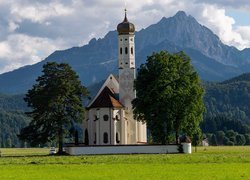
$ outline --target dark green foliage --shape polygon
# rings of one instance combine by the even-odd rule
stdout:
[[[250,132],[249,134],[245,134],[245,138],[246,142],[245,145],[250,145]]]
[[[0,147],[4,148],[15,147],[21,147],[22,145],[20,141],[18,139],[17,134],[19,133],[20,129],[26,126],[30,121],[30,119],[23,113],[25,112],[15,111],[7,111],[0,109]]]
[[[211,117],[209,118],[205,118],[203,122],[201,124],[201,128],[203,133],[214,133],[217,131],[221,131],[232,130],[239,133],[244,134],[248,132],[250,132],[250,130],[249,126],[238,120],[237,120],[224,116],[220,115],[222,116]]]
[[[32,109],[32,111],[27,113],[32,119],[29,125],[21,130],[19,137],[22,140],[29,141],[32,145],[41,144],[55,140],[57,138],[59,145],[59,153],[62,153],[62,147],[63,143],[64,135],[75,122],[79,122],[83,119],[84,111],[82,100],[87,94],[86,88],[82,86],[75,72],[71,68],[68,64],[58,64],[52,62],[44,65],[43,69],[43,73],[36,81],[38,82],[33,87],[26,95],[25,100]]]
[[[199,131],[198,131],[193,135],[192,140],[192,145],[195,146],[195,152],[197,152],[197,146],[200,145],[202,138],[202,133]]]
[[[223,141],[224,143],[225,133],[222,131],[216,131],[215,135],[216,135],[217,140],[217,144],[219,145],[223,145],[224,144]]]
[[[232,118],[243,121],[244,122],[248,124],[250,124],[250,83],[249,78],[250,80],[250,74],[244,74],[244,75],[236,77],[230,80],[226,81],[222,83],[204,83],[204,84],[206,91],[204,98],[205,103],[207,112],[206,111],[205,117],[214,117],[219,115],[223,115],[228,118]]]
[[[190,58],[182,52],[175,54],[171,54],[162,50],[160,53],[155,53],[151,56],[149,56],[146,63],[140,66],[135,84],[137,95],[136,99],[132,101],[134,110],[135,118],[139,120],[143,120],[147,122],[147,126],[151,132],[154,142],[165,144],[170,142],[171,136],[175,134],[176,143],[178,143],[179,133],[185,133],[191,137],[199,128],[199,124],[202,118],[202,114],[204,111],[204,107],[202,99],[203,95],[203,89],[201,85],[200,80],[190,63]]]
[[[16,134],[20,132],[20,129],[27,125],[29,123],[30,119],[25,115],[24,111],[28,110],[28,108],[26,104],[23,100],[24,95],[8,95],[0,94],[0,147],[4,148],[5,147],[22,147],[22,142],[20,142]]]
[[[246,141],[245,136],[240,134],[237,134],[235,138],[236,138],[236,145],[245,145]]]
[[[214,135],[212,135],[211,140],[211,145],[213,146],[217,146],[218,145],[216,136]]]
[[[206,118],[201,124],[201,128],[203,132],[204,133],[208,136],[211,134],[216,137],[217,143],[217,145],[244,145],[248,143],[248,136],[246,135],[250,133],[250,127],[242,122],[231,118],[226,117],[221,115],[216,117],[210,118]],[[212,143],[212,138],[209,138],[210,145],[211,144],[215,143],[213,141]],[[210,125],[213,124],[213,126]]]

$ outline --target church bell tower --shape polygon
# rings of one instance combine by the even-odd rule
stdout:
[[[119,99],[122,104],[128,109],[126,110],[132,110],[132,107],[131,102],[135,97],[134,85],[134,81],[136,77],[135,68],[135,45],[134,41],[135,35],[135,28],[134,24],[130,23],[127,18],[127,13],[125,9],[125,17],[122,23],[118,24],[117,28],[118,34],[118,47],[119,79]]]
[[[119,100],[125,108],[125,112],[124,117],[122,121],[122,125],[124,134],[125,135],[123,141],[124,144],[136,144],[140,142],[146,142],[146,126],[139,122],[134,119],[133,116],[132,100],[136,97],[136,93],[134,89],[134,81],[136,77],[135,64],[135,28],[134,24],[130,23],[127,18],[127,12],[125,9],[125,17],[122,23],[118,24],[117,28],[118,34],[118,50],[119,84]]]

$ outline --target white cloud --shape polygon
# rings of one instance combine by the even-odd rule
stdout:
[[[53,18],[54,17],[60,17],[68,15],[74,12],[74,10],[57,2],[52,2],[48,4],[35,3],[27,5],[25,4],[19,3],[15,4],[11,4],[10,8],[10,12],[15,18],[18,22],[19,22],[25,19],[35,22],[42,23],[49,19]]]
[[[200,12],[198,19],[200,22],[208,27],[213,30],[213,32],[217,34],[224,43],[238,47],[240,49],[247,48],[245,47],[250,46],[250,44],[248,44],[243,40],[242,35],[239,31],[236,31],[233,27],[234,23],[235,25],[235,21],[232,17],[226,16],[226,14],[225,9],[222,8],[218,8],[212,5],[205,5]]]
[[[25,0],[0,0],[0,73],[5,72],[24,65],[35,63],[43,59],[55,50],[62,49],[84,44],[94,37],[98,38],[104,36],[108,31],[116,29],[117,24],[123,20],[124,15],[123,10],[125,6],[123,2],[127,1],[128,16],[129,20],[135,24],[137,31],[159,21],[163,16],[167,17],[172,16],[179,10],[183,10],[197,19],[202,24],[208,27],[216,34],[227,44],[240,48],[250,47],[250,33],[249,26],[237,26],[234,19],[226,15],[228,7],[232,8],[245,9],[249,8],[248,0],[243,0],[235,1],[231,0],[225,1],[192,0],[188,1],[184,0],[160,0],[156,1],[152,0],[125,0],[123,1],[111,0]]]
[[[58,40],[55,42],[51,43],[51,40],[44,38],[31,37],[24,35],[18,34],[14,34],[16,35],[10,35],[6,41],[0,43],[0,51],[1,49],[0,57],[0,61],[2,66],[0,68],[0,73],[12,70],[21,66],[32,64],[33,64],[42,60],[41,57],[45,57],[49,55],[49,54],[53,52],[51,50],[59,48],[65,45],[63,45],[62,40]]]

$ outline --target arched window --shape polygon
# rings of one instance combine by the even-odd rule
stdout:
[[[131,53],[133,56],[134,51],[133,53],[133,47],[131,47]]]
[[[96,131],[94,134],[94,144],[96,144]]]
[[[117,131],[116,134],[116,143],[120,143],[120,135]]]
[[[120,120],[120,116],[118,114],[115,116],[115,120],[119,121]]]
[[[122,48],[120,48],[120,54],[122,54]]]
[[[107,144],[108,142],[108,133],[106,131],[103,136],[103,143]]]
[[[128,54],[128,48],[126,46],[125,50],[125,54]]]
[[[108,121],[109,117],[108,115],[104,115],[103,117],[104,121]]]
[[[89,141],[88,130],[86,128],[85,133],[85,145],[89,145]]]

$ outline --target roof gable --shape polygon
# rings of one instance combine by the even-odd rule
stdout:
[[[88,109],[95,108],[105,108],[103,107],[112,108],[110,107],[117,108],[123,108],[123,106],[115,97],[114,91],[113,93],[106,85],[99,95],[95,100],[88,108]]]
[[[120,103],[115,96],[115,94],[119,94],[119,84],[117,78],[112,74],[110,74],[96,95],[93,99],[89,104],[87,107],[87,109],[90,109],[91,108],[93,103],[96,102],[97,99],[106,87],[108,88],[112,95],[110,96],[115,99],[113,101],[115,100],[119,102]]]

